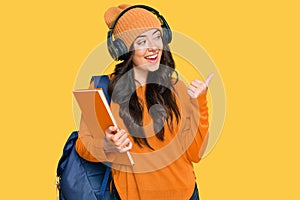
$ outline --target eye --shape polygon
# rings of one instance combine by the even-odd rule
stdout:
[[[140,40],[135,43],[140,46],[145,44],[146,42],[146,40]]]
[[[157,40],[161,39],[161,35],[159,34],[153,37],[155,38],[153,39]]]

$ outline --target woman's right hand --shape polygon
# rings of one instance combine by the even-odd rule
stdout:
[[[128,151],[132,148],[132,144],[129,138],[128,137],[128,133],[126,133],[123,129],[119,130],[118,127],[112,126],[110,126],[105,132],[105,138],[103,147],[105,152],[118,152],[123,153]]]

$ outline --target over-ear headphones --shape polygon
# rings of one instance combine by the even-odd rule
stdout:
[[[129,51],[126,46],[124,42],[120,39],[118,38],[114,40],[113,39],[113,31],[119,19],[128,11],[135,8],[142,8],[151,12],[155,15],[156,15],[160,22],[161,22],[161,26],[163,33],[162,40],[163,38],[164,43],[170,43],[172,39],[172,33],[170,28],[167,22],[162,15],[160,15],[158,11],[151,7],[144,5],[135,5],[127,8],[122,11],[116,18],[109,29],[107,36],[107,44],[108,50],[110,54],[114,60],[124,60],[126,57]]]

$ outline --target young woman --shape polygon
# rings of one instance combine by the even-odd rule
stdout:
[[[150,8],[138,7],[129,7],[129,5],[119,5],[121,6],[109,8],[105,14],[105,21],[109,27],[114,24],[113,33],[115,40],[121,40],[127,50],[126,55],[122,55],[123,61],[116,65],[114,73],[110,75],[109,93],[112,99],[111,106],[113,114],[117,121],[118,127],[111,126],[104,130],[105,139],[94,137],[84,118],[81,119],[78,141],[76,147],[78,154],[89,161],[112,162],[112,173],[113,181],[112,186],[115,199],[136,200],[134,199],[149,200],[169,199],[174,200],[199,199],[193,166],[192,162],[199,162],[206,145],[208,134],[208,111],[206,97],[207,83],[199,80],[192,81],[187,87],[178,79],[173,58],[168,45],[168,40],[162,27],[160,16],[155,16]],[[132,156],[135,163],[133,167],[128,160],[127,153],[128,150]],[[89,89],[95,88],[93,82]]]

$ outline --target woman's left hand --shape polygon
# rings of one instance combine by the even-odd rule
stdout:
[[[202,81],[197,79],[191,82],[189,86],[188,87],[188,93],[191,98],[196,98],[207,91],[209,83],[214,75],[214,73],[211,73],[208,77],[205,82]]]

